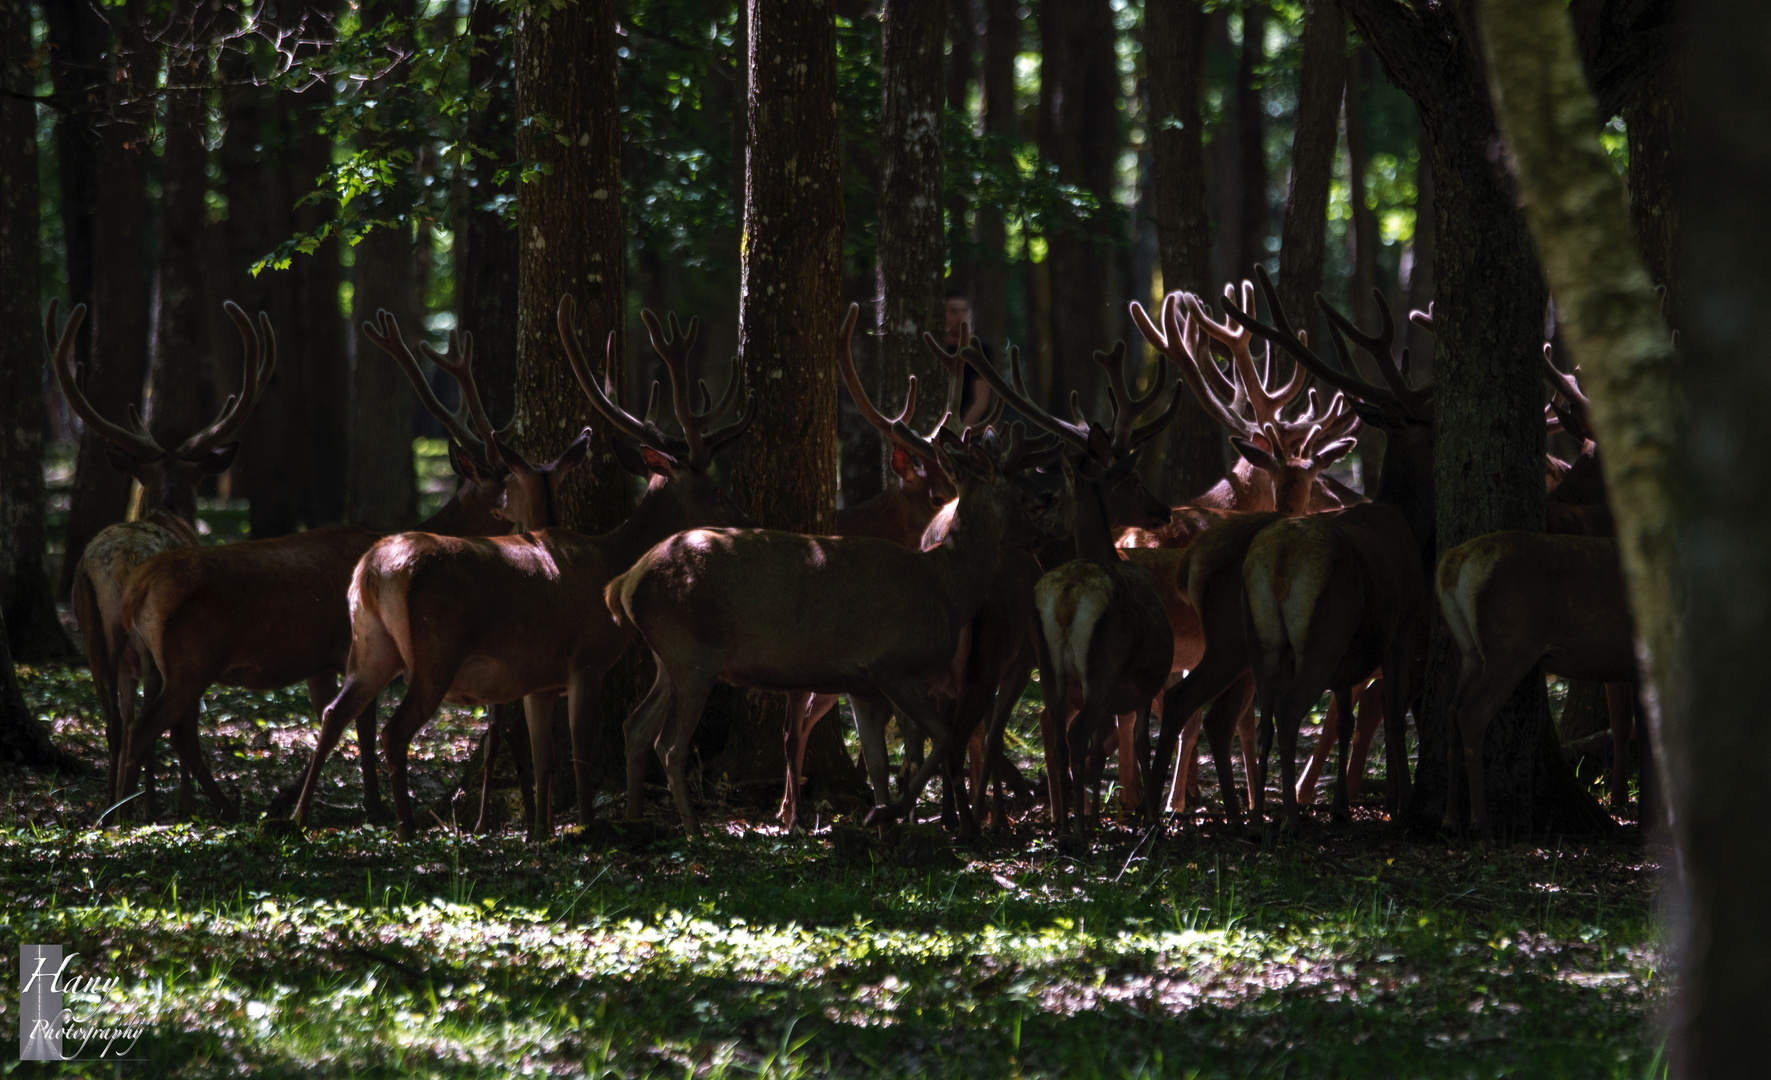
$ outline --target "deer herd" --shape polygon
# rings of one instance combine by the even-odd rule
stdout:
[[[410,742],[441,705],[524,704],[535,839],[554,832],[552,706],[565,693],[579,822],[596,817],[596,711],[603,679],[636,638],[653,656],[657,678],[623,725],[629,819],[644,813],[649,757],[657,755],[683,827],[699,830],[687,776],[695,731],[715,682],[790,694],[782,822],[797,828],[806,738],[842,695],[850,702],[873,800],[868,826],[904,819],[939,771],[944,823],[963,832],[1006,820],[1004,786],[1026,785],[1003,751],[1010,719],[1037,668],[1049,812],[1063,833],[1085,832],[1104,810],[1105,759],[1116,754],[1123,805],[1147,820],[1197,801],[1196,740],[1206,734],[1226,820],[1265,826],[1267,759],[1277,747],[1281,827],[1296,828],[1330,746],[1338,743],[1330,812],[1344,819],[1375,726],[1384,725],[1386,805],[1394,817],[1410,787],[1405,718],[1423,694],[1428,636],[1440,618],[1461,661],[1450,707],[1448,830],[1490,833],[1482,755],[1486,724],[1534,670],[1610,684],[1614,809],[1623,797],[1635,674],[1632,629],[1583,394],[1545,346],[1549,426],[1583,443],[1572,464],[1551,457],[1549,532],[1498,532],[1453,547],[1435,562],[1432,386],[1415,384],[1382,295],[1375,328],[1360,328],[1321,298],[1332,358],[1291,324],[1263,270],[1256,269],[1268,319],[1257,318],[1255,284],[1226,288],[1221,319],[1195,294],[1171,293],[1156,312],[1130,308],[1157,361],[1141,398],[1122,343],[1095,357],[1107,384],[1106,415],[1089,418],[1074,394],[1068,420],[1037,404],[1016,349],[999,372],[965,330],[956,350],[923,340],[946,374],[947,406],[934,426],[918,430],[915,377],[895,417],[878,408],[850,358],[858,309],[849,308],[831,358],[861,413],[885,441],[896,482],[874,500],[838,511],[836,536],[757,529],[710,474],[720,448],[743,436],[758,411],[737,360],[718,402],[689,375],[698,324],[642,317],[666,372],[678,436],[658,425],[659,385],[643,418],[626,411],[585,359],[568,297],[557,312],[562,351],[622,466],[646,482],[628,521],[598,537],[558,526],[558,484],[587,457],[590,428],[550,463],[526,460],[489,421],[474,378],[472,335],[417,348],[460,387],[460,409],[445,408],[390,314],[363,325],[364,337],[397,364],[449,435],[455,494],[416,530],[383,536],[349,524],[227,545],[198,545],[196,485],[227,468],[278,359],[272,325],[227,304],[246,353],[241,388],[209,426],[167,451],[132,411],[125,425],[103,417],[84,396],[71,354],[85,306],[59,327],[53,302],[44,325],[55,379],[77,417],[106,441],[111,464],[141,483],[143,514],[96,536],[79,562],[73,598],[109,739],[112,815],[132,797],[161,734],[224,818],[240,813],[213,779],[198,733],[202,696],[212,684],[267,690],[305,681],[321,723],[301,786],[278,795],[269,816],[307,823],[328,756],[354,721],[368,811],[380,813],[375,702],[396,677],[406,689],[380,736],[401,837],[419,827],[407,780]],[[1237,458],[1226,480],[1185,506],[1167,506],[1142,485],[1140,448],[1173,423],[1188,392],[1227,433]],[[1362,427],[1385,432],[1381,465],[1362,495],[1325,471],[1353,450]],[[977,428],[953,430],[967,364],[995,391],[993,409]],[[1314,758],[1297,778],[1300,726],[1325,694],[1331,699]],[[906,767],[895,798],[886,733],[894,715],[906,736]],[[1240,743],[1247,800],[1241,798],[1229,749]],[[1362,376],[1356,346],[1379,381]]]

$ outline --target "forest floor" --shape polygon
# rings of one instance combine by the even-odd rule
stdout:
[[[99,832],[103,780],[0,776],[0,940],[58,944],[79,955],[69,972],[119,980],[111,989],[65,1002],[80,1021],[141,1027],[121,1076],[469,1076],[1658,1077],[1664,1074],[1656,1017],[1666,991],[1654,898],[1658,852],[1636,843],[1477,846],[1406,841],[1368,810],[1350,825],[1307,827],[1299,838],[1256,843],[1201,814],[1160,838],[1109,824],[1084,854],[1062,852],[1036,814],[988,842],[950,845],[935,826],[905,826],[884,839],[844,823],[789,837],[763,812],[731,811],[696,841],[669,827],[640,830],[610,847],[526,844],[516,825],[489,837],[438,829],[400,845],[388,829],[350,824],[356,760],[341,753],[326,773],[327,825],[304,839],[267,839],[250,825],[165,824]],[[220,776],[259,807],[303,765],[313,737],[303,694],[214,693],[205,712],[205,741]],[[25,692],[68,748],[101,766],[103,738],[84,671],[25,672]],[[472,747],[475,721],[451,709],[413,744],[421,805]],[[108,1061],[47,1067],[7,1064],[18,1075],[112,1075]],[[19,999],[0,994],[0,1032],[17,1030]]]

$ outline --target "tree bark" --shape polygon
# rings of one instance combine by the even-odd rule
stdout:
[[[1682,63],[1676,59],[1664,61],[1636,98],[1623,112],[1629,143],[1628,185],[1631,211],[1639,250],[1652,282],[1668,288],[1665,310],[1674,325],[1679,325],[1680,297],[1677,253],[1679,246],[1679,204],[1675,187],[1675,171],[1680,152],[1679,139],[1684,106]]]
[[[1415,221],[1410,253],[1411,267],[1406,287],[1405,309],[1427,311],[1433,303],[1436,289],[1434,270],[1438,224],[1434,195],[1434,177],[1426,125],[1417,118],[1416,135],[1418,154],[1416,181]],[[1409,321],[1401,337],[1410,352],[1417,378],[1423,381],[1435,377],[1433,336],[1424,328]]]
[[[1200,0],[1147,0],[1145,37],[1149,60],[1146,81],[1149,99],[1154,198],[1164,292],[1191,291],[1210,300],[1216,293],[1211,277],[1211,242],[1207,211],[1201,96],[1205,72],[1206,18]],[[1166,472],[1162,485],[1172,502],[1186,501],[1210,489],[1225,473],[1219,428],[1190,393],[1169,431],[1165,446]]]
[[[944,243],[942,205],[942,55],[947,20],[944,0],[886,0],[882,10],[882,104],[879,142],[881,173],[877,236],[879,360],[876,401],[893,402],[903,393],[907,376],[915,375],[921,389],[916,426],[923,429],[941,414],[947,382],[943,367],[927,353],[919,338],[924,331],[941,335],[943,324]],[[878,438],[869,434],[869,444],[878,447]]]
[[[1370,83],[1372,63],[1369,47],[1361,45],[1348,57],[1344,109],[1352,225],[1348,233],[1352,271],[1352,307],[1355,319],[1362,326],[1377,325],[1378,312],[1373,293],[1378,287],[1378,225],[1375,213],[1367,204],[1365,171],[1370,159],[1363,105],[1363,88]]]
[[[1760,460],[1771,363],[1761,322],[1771,291],[1764,253],[1771,238],[1771,209],[1762,197],[1771,176],[1765,153],[1771,139],[1771,70],[1764,62],[1763,43],[1771,38],[1771,9],[1742,0],[1705,0],[1690,5],[1685,124],[1678,166],[1679,256],[1688,322],[1682,329],[1679,367],[1689,418],[1674,498],[1663,467],[1614,461],[1608,442],[1605,462],[1614,504],[1643,534],[1625,560],[1638,626],[1638,652],[1659,683],[1660,728],[1685,888],[1683,927],[1674,928],[1682,979],[1672,1017],[1674,1076],[1738,1076],[1771,1021],[1771,951],[1753,907],[1771,885],[1766,833],[1738,827],[1758,811],[1771,732],[1763,722],[1761,660],[1771,636],[1771,614],[1762,603],[1771,557],[1765,545],[1768,479]],[[1659,404],[1662,414],[1628,416],[1626,431],[1660,432],[1679,415],[1668,399],[1647,397],[1663,385],[1671,361],[1656,354],[1665,340],[1632,338],[1615,356],[1621,401],[1594,414],[1602,423],[1627,420],[1621,409]],[[1675,533],[1647,515],[1659,509],[1686,514]],[[1634,305],[1613,315],[1616,321],[1646,322],[1645,309]],[[1645,571],[1683,575],[1671,582],[1644,580]],[[1642,449],[1667,453],[1658,436]],[[1625,468],[1632,491],[1618,491]]]
[[[1012,151],[1007,141],[1018,136],[1014,76],[1015,57],[1019,50],[1022,29],[1017,0],[986,0],[982,71],[983,125],[986,157],[998,170],[1012,167]],[[1008,313],[1008,266],[1006,252],[1006,226],[1001,207],[987,198],[976,208],[977,256],[973,293],[974,333],[996,345],[999,359],[1006,340]]]
[[[1413,97],[1429,141],[1421,156],[1433,170],[1440,256],[1437,264],[1435,432],[1436,549],[1426,570],[1444,550],[1472,537],[1502,529],[1542,529],[1544,516],[1541,356],[1544,288],[1535,250],[1511,184],[1487,160],[1498,132],[1467,12],[1432,3],[1397,4],[1384,0],[1342,0],[1346,11],[1396,83]],[[1534,671],[1490,724],[1486,752],[1491,817],[1500,833],[1589,832],[1610,827],[1608,817],[1574,781],[1555,746],[1542,677]],[[1417,711],[1420,755],[1407,817],[1418,830],[1433,831],[1443,817],[1448,746],[1445,713],[1458,665],[1442,629],[1434,629],[1425,701]]]
[[[1307,0],[1302,33],[1302,56],[1288,192],[1282,228],[1277,289],[1282,303],[1297,327],[1310,329],[1314,340],[1320,340],[1322,320],[1312,298],[1321,289],[1325,254],[1327,202],[1338,138],[1338,121],[1344,94],[1346,63],[1344,18],[1333,0]]]
[[[417,519],[416,482],[413,459],[413,395],[404,373],[354,333],[350,337],[347,472],[345,511],[347,521],[380,531],[393,531],[411,526]],[[419,258],[412,238],[403,227],[387,225],[375,228],[356,245],[353,272],[352,317],[357,321],[369,319],[380,309],[391,311],[407,334],[423,335],[422,282],[418,274]],[[409,22],[414,12],[413,0],[387,0],[364,8],[364,25],[382,21]],[[393,93],[403,73],[397,64],[370,83],[369,95]],[[406,141],[407,134],[391,131],[384,139]],[[400,166],[402,171],[414,168],[410,161]]]
[[[69,110],[55,125],[56,172],[70,304],[90,300],[93,294],[93,269],[92,216],[96,203],[94,171],[98,137],[95,121],[107,79],[104,55],[110,32],[94,4],[49,4],[43,9],[48,31],[53,91]],[[89,362],[92,321],[89,317],[75,340],[75,361],[84,369]],[[70,431],[74,420],[59,401],[59,392],[50,388],[51,408],[66,419]]]
[[[0,768],[55,771],[74,776],[88,775],[90,771],[83,762],[54,745],[49,730],[32,712],[24,699],[7,639],[4,616],[0,613]],[[5,0],[0,5],[0,33],[10,34],[13,29],[7,25],[17,8],[25,6],[17,0]]]
[[[561,352],[555,316],[562,296],[572,296],[580,336],[591,356],[600,358],[609,335],[615,335],[608,374],[617,390],[626,385],[623,342],[626,255],[621,209],[619,92],[615,65],[616,33],[614,0],[587,0],[557,9],[526,8],[515,16],[515,87],[518,155],[525,161],[547,166],[550,170],[518,186],[518,310],[515,400],[515,447],[532,460],[550,460],[564,449],[587,423],[587,403]],[[566,477],[555,506],[562,526],[596,535],[618,526],[632,507],[625,473],[616,465],[606,424],[592,423],[596,438],[584,464]],[[621,776],[620,723],[637,697],[640,656],[634,650],[604,678],[593,739],[603,751],[600,783]],[[556,756],[555,797],[575,798],[570,753]]]
[[[835,43],[831,7],[825,0],[748,0],[748,151],[741,251],[740,358],[756,394],[757,419],[745,437],[733,444],[729,476],[748,513],[761,527],[825,534],[834,527],[837,388],[832,360],[839,317],[843,223],[838,133],[834,111]],[[784,774],[783,734],[787,711],[786,695],[750,693],[735,717],[726,747],[706,773],[736,783],[779,780]],[[835,724],[820,724],[808,749],[808,774],[830,775],[845,762]]]
[[[147,157],[151,152],[152,111],[148,96],[157,78],[160,51],[146,40],[142,30],[148,17],[144,2],[135,0],[120,9],[112,8],[106,89],[95,103],[94,122],[99,124],[90,213],[94,249],[90,322],[93,327],[83,390],[92,403],[104,416],[120,422],[129,407],[140,402],[147,364],[151,315],[146,188]],[[88,541],[105,527],[123,519],[129,502],[130,480],[112,468],[105,454],[106,441],[94,432],[84,431],[79,442],[58,596],[69,595],[75,568]]]
[[[148,427],[162,446],[174,447],[205,425],[204,406],[209,317],[205,310],[207,249],[207,141],[209,84],[207,40],[213,13],[208,3],[191,4],[187,39],[170,50],[165,99],[164,148],[161,156],[156,301],[146,407]]]
[[[1236,177],[1239,189],[1236,207],[1241,217],[1234,225],[1238,235],[1236,251],[1240,261],[1231,263],[1231,280],[1253,277],[1253,263],[1266,261],[1270,217],[1265,139],[1265,115],[1258,69],[1265,63],[1264,46],[1266,11],[1259,3],[1249,3],[1243,7],[1243,28],[1234,95],[1234,103],[1239,159]]]
[[[0,447],[0,608],[16,636],[14,651],[30,660],[65,659],[72,651],[58,620],[45,567],[46,521],[42,453],[43,354],[38,331],[39,261],[39,193],[33,74],[31,68],[31,14],[28,0],[0,0],[0,174],[7,178],[0,186],[0,432],[4,432]]]
[[[1113,206],[1116,157],[1120,142],[1117,96],[1119,92],[1113,16],[1106,0],[1073,0],[1045,4],[1041,10],[1042,51],[1040,152],[1042,160],[1055,167],[1058,179],[1092,193],[1104,209]],[[1054,410],[1066,411],[1072,390],[1081,393],[1085,405],[1093,405],[1101,382],[1089,356],[1108,345],[1107,282],[1112,265],[1110,244],[1102,239],[1100,227],[1081,222],[1065,222],[1047,234],[1053,282],[1051,317],[1052,369],[1047,401]]]
[[[467,170],[468,199],[457,241],[457,304],[462,328],[475,334],[475,373],[480,391],[493,425],[503,425],[513,413],[519,317],[518,292],[520,252],[516,232],[495,207],[499,201],[516,197],[514,181],[496,184],[495,173],[515,159],[516,106],[511,74],[508,13],[498,4],[482,0],[474,4],[468,28],[480,53],[470,59],[469,86],[488,95],[485,108],[475,113],[469,128],[469,141],[480,149]]]
[[[947,0],[946,35],[947,51],[944,76],[945,109],[969,119],[971,89],[978,76],[978,28],[974,0]],[[975,294],[978,259],[977,246],[967,220],[971,200],[966,189],[957,186],[951,193],[942,192],[938,198],[946,203],[946,254],[951,263],[950,287],[969,298]],[[890,9],[903,6],[897,0],[883,0],[882,23],[889,34]],[[938,109],[934,128],[937,145],[943,139],[946,116]],[[890,72],[893,65],[882,57],[882,74]],[[932,4],[938,0],[923,0]]]

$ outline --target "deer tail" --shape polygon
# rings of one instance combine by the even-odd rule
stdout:
[[[613,578],[604,589],[605,602],[617,626],[623,630],[633,630],[635,627],[625,607],[626,586],[629,574],[624,573]]]

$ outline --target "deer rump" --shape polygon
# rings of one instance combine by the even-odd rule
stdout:
[[[726,529],[685,531],[660,543],[605,589],[605,601],[618,622],[635,627],[655,654],[674,658],[673,668],[752,689],[847,693],[920,676],[930,695],[955,696],[967,660],[972,612],[960,623],[949,622],[948,588],[921,554],[880,538],[811,536],[765,530]]]
[[[1061,566],[1040,579],[1034,593],[1044,639],[1050,652],[1053,699],[1070,708],[1079,710],[1090,695],[1089,671],[1107,671],[1098,653],[1111,648],[1119,655],[1121,676],[1114,686],[1095,688],[1106,694],[1106,705],[1112,713],[1132,712],[1151,703],[1153,682],[1158,689],[1170,672],[1175,646],[1167,610],[1161,604],[1153,577],[1142,567],[1127,563],[1117,568],[1131,588],[1120,591],[1104,566],[1078,560]],[[1114,622],[1135,632],[1134,640],[1115,642],[1109,634],[1097,634],[1115,602],[1140,607],[1136,618]]]
[[[510,703],[531,694],[565,689],[571,660],[594,633],[617,634],[613,622],[595,619],[601,601],[593,589],[560,588],[560,581],[582,581],[582,576],[561,574],[575,553],[544,531],[503,537],[457,538],[410,532],[382,539],[358,562],[349,592],[352,633],[351,664],[358,677],[385,682],[404,672],[409,686],[424,679],[445,682],[443,700],[460,706]],[[511,601],[490,607],[475,601],[490,590]],[[512,640],[524,640],[530,647],[514,650],[507,646]],[[534,633],[536,627],[560,628],[564,633]],[[606,578],[591,574],[598,585]]]

